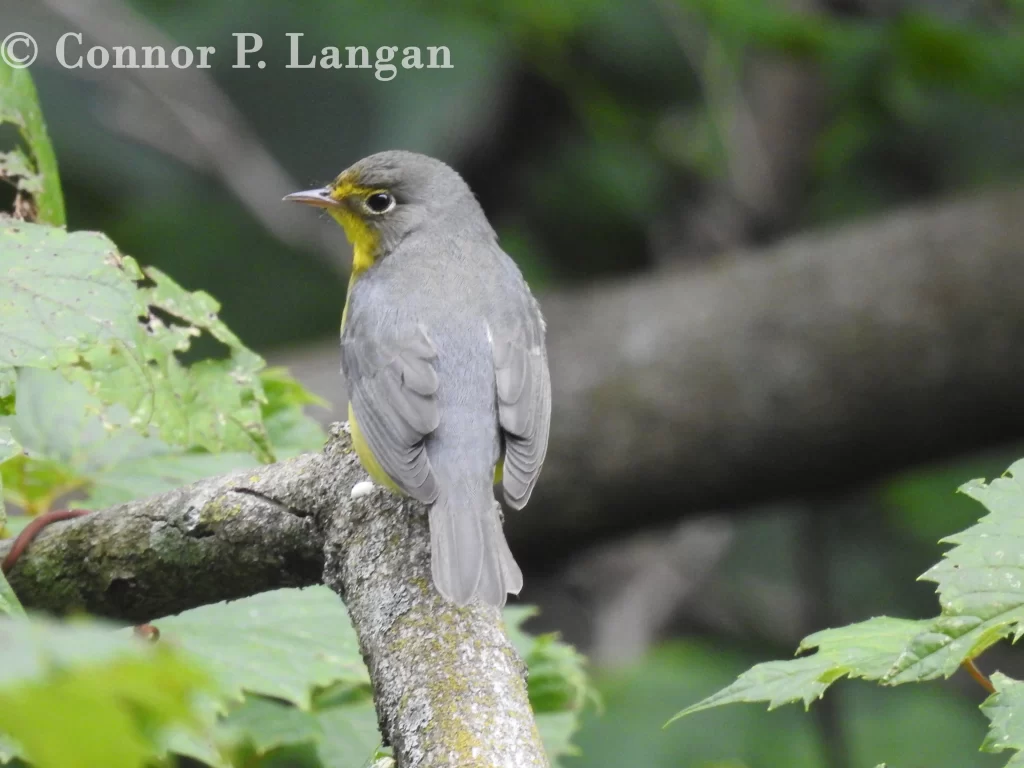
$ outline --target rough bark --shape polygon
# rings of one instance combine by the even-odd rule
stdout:
[[[359,635],[363,654],[369,668],[383,734],[394,747],[401,766],[488,766],[513,768],[548,765],[528,703],[523,663],[504,635],[499,609],[478,605],[458,610],[445,603],[431,585],[429,536],[425,506],[413,502],[389,503],[393,496],[377,488],[366,500],[352,506],[354,514],[334,516],[327,534],[326,583],[343,596]]]
[[[440,598],[431,585],[426,508],[379,489],[353,499],[352,488],[366,477],[354,454],[346,427],[336,426],[323,452],[206,480],[145,500],[129,503],[49,527],[40,534],[8,575],[13,588],[28,608],[63,613],[83,609],[94,614],[137,622],[220,600],[236,598],[277,587],[325,582],[345,600],[370,672],[380,726],[401,768],[483,765],[505,768],[548,766],[527,697],[524,666],[504,633],[501,611],[480,604],[458,609]],[[0,543],[0,561],[10,549],[10,541]]]
[[[211,478],[150,498],[127,503],[44,528],[7,577],[25,606],[60,614],[82,611],[116,620],[140,622],[213,602],[242,597],[278,587],[308,585],[321,582],[324,561],[323,542],[316,525],[316,515],[338,504],[338,497],[315,498],[290,479],[324,472],[325,457],[311,453],[277,464]],[[0,541],[0,561],[10,549],[11,541]]]
[[[542,476],[528,508],[509,515],[507,526],[515,555],[529,567],[548,566],[595,537],[684,517],[694,512],[843,490],[905,467],[1024,435],[1024,303],[1024,189],[1018,187],[900,211],[828,232],[795,237],[756,254],[738,254],[700,272],[667,271],[542,296],[552,369],[553,413],[550,449]],[[276,359],[341,409],[345,404],[335,341]]]

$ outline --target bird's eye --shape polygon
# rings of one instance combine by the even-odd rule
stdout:
[[[394,208],[396,201],[393,196],[385,192],[376,192],[366,197],[365,202],[366,207],[372,214],[384,214]]]

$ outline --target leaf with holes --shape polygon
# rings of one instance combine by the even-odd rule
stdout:
[[[21,367],[56,369],[72,381],[79,382],[105,405],[118,404],[127,408],[128,424],[144,434],[155,433],[168,444],[205,449],[212,452],[247,451],[264,460],[273,460],[260,408],[265,399],[259,375],[263,360],[245,347],[217,317],[218,304],[204,292],[187,292],[157,270],[142,271],[131,257],[121,255],[108,239],[96,233],[71,233],[45,226],[19,223],[0,227],[0,331],[0,370]],[[193,339],[205,333],[222,345],[227,356],[184,365],[179,357],[190,350]]]
[[[18,440],[24,452],[7,463],[0,463],[0,480],[5,481],[7,498],[33,515],[47,511],[67,492],[85,490],[85,497],[75,502],[80,508],[95,509],[145,497],[188,484],[202,478],[257,464],[250,454],[189,452],[170,447],[156,437],[142,437],[127,427],[128,411],[118,406],[106,408],[81,385],[69,381],[55,371],[27,368],[18,371],[19,409],[14,416],[0,416],[0,431],[7,429]]]
[[[0,150],[0,178],[12,182],[18,192],[15,208],[15,215],[61,227],[65,222],[64,206],[55,154],[45,126],[34,85],[27,69],[14,69],[0,59],[0,124],[14,125],[28,149],[31,157],[16,147],[9,150]]]

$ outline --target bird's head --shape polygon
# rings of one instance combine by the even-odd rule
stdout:
[[[283,199],[323,208],[342,225],[355,253],[354,269],[359,272],[390,252],[409,234],[425,227],[438,226],[452,234],[471,228],[491,230],[469,187],[457,172],[440,161],[424,155],[403,151],[388,151],[369,156],[352,165],[324,187],[290,194]]]

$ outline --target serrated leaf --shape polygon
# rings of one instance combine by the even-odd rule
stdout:
[[[990,679],[996,691],[980,707],[990,721],[990,727],[982,746],[982,750],[994,753],[1010,750],[1016,751],[1007,764],[1009,768],[1021,768],[1024,764],[1024,682],[1018,681],[996,671]]]
[[[564,712],[549,712],[536,714],[535,719],[546,753],[553,766],[557,767],[562,765],[561,758],[581,755],[580,749],[574,745],[572,741],[580,725],[578,713],[566,711]]]
[[[557,633],[552,633],[534,636],[523,631],[521,625],[538,612],[534,606],[508,606],[504,612],[506,633],[522,659],[529,666],[528,689],[531,705],[535,713],[556,712],[581,709],[588,701],[596,701],[596,694],[590,685],[585,670],[586,659],[572,646],[559,640]]]
[[[307,743],[318,744],[324,736],[324,729],[315,714],[275,701],[257,696],[250,696],[238,707],[232,710],[223,722],[223,728],[245,741],[257,755],[263,755],[280,746]]]
[[[959,491],[983,504],[990,511],[977,524],[943,541],[957,545],[920,578],[937,583],[942,614],[914,638],[891,672],[888,681],[897,683],[951,676],[966,659],[973,658],[992,645],[1011,634],[1017,639],[1024,630],[1024,487],[1018,477],[1024,478],[1024,460],[1013,464],[1006,475],[987,484],[977,480],[963,485]]]
[[[172,448],[156,437],[142,437],[128,427],[128,412],[120,406],[106,408],[81,385],[67,380],[57,372],[27,368],[18,374],[19,410],[14,416],[0,417],[0,430],[9,429],[24,448],[25,454],[0,467],[0,479],[6,478],[8,498],[32,514],[46,511],[57,498],[73,489],[86,489],[86,496],[74,503],[80,508],[96,509],[148,496],[188,484],[202,478],[256,465],[256,459],[249,454],[235,453],[212,454]]]
[[[227,473],[234,470],[257,466],[258,462],[250,454],[234,453],[213,454],[201,453],[184,453],[168,450],[133,459],[127,459],[97,471],[90,478],[90,490],[83,500],[76,502],[76,506],[87,509],[100,509],[182,487],[204,478]]]
[[[13,124],[33,157],[28,157],[18,149],[6,152],[0,160],[0,177],[13,181],[19,190],[31,194],[36,210],[36,220],[60,227],[65,223],[64,205],[55,155],[45,125],[34,85],[27,69],[15,69],[0,60],[0,124]]]
[[[248,349],[217,318],[218,305],[207,293],[188,293],[156,269],[142,271],[132,258],[121,255],[108,239],[96,233],[71,233],[45,226],[20,223],[0,227],[0,319],[0,368],[27,367],[54,369],[80,383],[106,405],[119,404],[127,408],[130,425],[143,433],[154,432],[171,445],[203,448],[212,452],[248,451],[265,460],[272,459],[260,408],[264,397],[258,373],[264,362]],[[204,360],[186,367],[178,358],[190,349],[193,339],[205,333],[225,346],[226,359]]]
[[[790,660],[766,662],[755,666],[741,675],[733,684],[675,715],[669,722],[693,713],[725,704],[745,702],[767,702],[769,711],[785,704],[801,701],[807,708],[834,682],[843,677],[883,681],[910,641],[930,622],[881,617],[875,617],[864,622],[840,628],[821,631],[808,636],[801,644],[800,650],[818,649],[813,654]]]
[[[365,698],[357,703],[332,707],[316,713],[315,717],[321,726],[324,736],[316,749],[325,768],[366,768],[381,743],[376,712],[371,699]]]
[[[330,404],[326,400],[311,392],[298,380],[293,377],[286,368],[279,366],[264,369],[260,375],[266,397],[266,403],[264,407],[264,416],[270,416],[282,411],[308,405],[329,408]]]
[[[264,421],[269,441],[278,460],[290,458],[302,453],[320,450],[326,441],[326,434],[320,423],[306,414],[301,407],[295,407],[265,417]]]
[[[217,675],[228,694],[239,699],[247,692],[282,699],[309,710],[315,690],[341,681],[362,684],[370,682],[359,650],[357,637],[340,599],[327,587],[317,586],[304,589],[280,589],[241,600],[204,606],[178,615],[154,621],[166,641],[184,649],[203,661]]]
[[[273,367],[261,372],[260,377],[266,398],[262,411],[268,437],[278,459],[288,458],[303,452],[319,450],[326,440],[326,433],[319,422],[305,413],[306,406],[327,407],[328,403],[308,390],[283,367]]]
[[[198,727],[199,723],[192,706],[193,697],[208,685],[208,678],[173,649],[146,644],[101,625],[85,624],[66,625],[47,620],[15,621],[0,621],[0,643],[4,650],[4,664],[0,666],[0,730],[10,739],[8,747],[40,768],[85,768],[100,765],[116,768],[142,768],[160,754],[162,732],[171,726]]]

